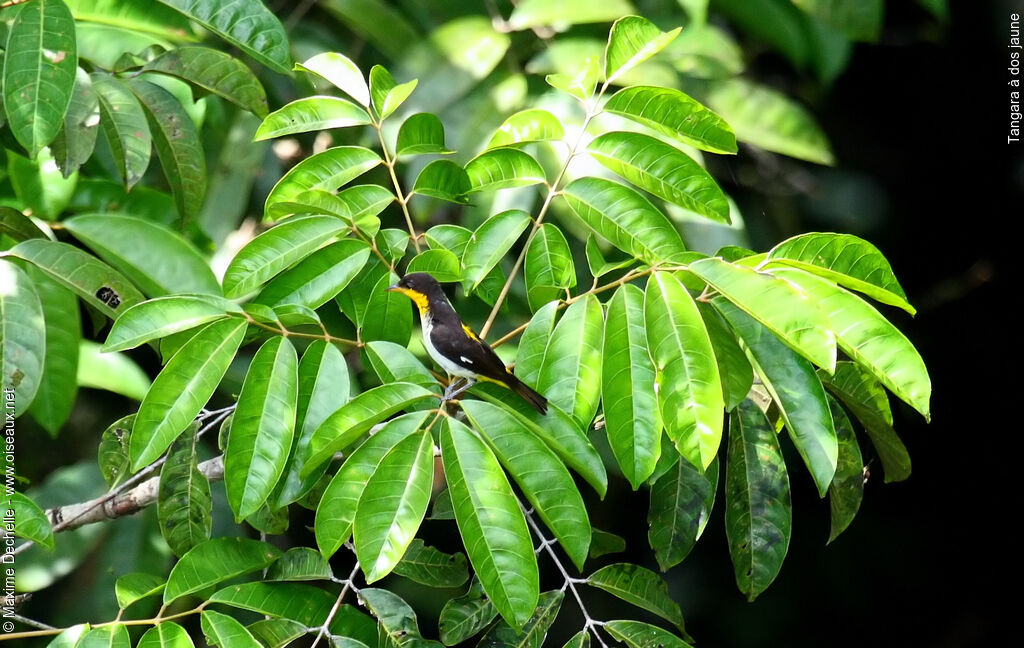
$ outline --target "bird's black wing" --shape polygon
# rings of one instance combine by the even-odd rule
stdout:
[[[508,372],[506,366],[493,350],[467,327],[460,322],[451,324],[438,322],[433,327],[431,333],[431,341],[438,352],[457,364],[490,379],[506,383]]]

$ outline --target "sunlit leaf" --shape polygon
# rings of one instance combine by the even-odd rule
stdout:
[[[561,193],[572,210],[588,228],[620,249],[648,263],[676,260],[686,251],[678,232],[668,219],[649,201],[633,189],[602,178],[584,177],[571,182]]]
[[[507,118],[497,130],[487,145],[487,149],[514,145],[528,142],[561,140],[564,136],[564,129],[559,119],[548,111],[541,109],[527,109],[514,114]]]
[[[398,133],[396,147],[396,156],[453,153],[445,147],[444,125],[438,117],[430,113],[417,113],[406,119],[401,126]]]
[[[463,274],[463,286],[471,291],[480,285],[491,271],[501,260],[530,224],[530,215],[521,210],[508,210],[490,217],[473,233],[466,246],[462,256]]]
[[[633,86],[619,91],[609,99],[603,110],[638,122],[696,148],[717,153],[737,153],[736,137],[731,126],[722,117],[687,95],[675,89],[652,86]]]
[[[839,446],[838,463],[835,477],[829,488],[830,522],[830,533],[828,543],[832,542],[850,525],[857,513],[861,504],[865,482],[864,464],[860,448],[851,423],[842,408],[834,398],[829,397],[829,405],[835,424]]]
[[[668,584],[656,573],[637,565],[626,563],[616,563],[602,568],[587,577],[587,584],[608,592],[620,599],[649,611],[669,621],[682,630],[684,626],[682,613],[678,604],[673,601],[668,591]]]
[[[274,336],[260,347],[250,365],[239,396],[224,457],[224,478],[227,495],[237,523],[255,513],[270,495],[284,471],[294,432],[298,393],[297,358],[295,348],[286,337]]]
[[[362,108],[344,99],[330,96],[312,96],[298,99],[273,112],[266,116],[254,135],[254,140],[263,140],[293,134],[370,124],[370,117]]]
[[[161,73],[176,77],[225,99],[260,117],[266,117],[268,110],[266,94],[258,79],[248,67],[239,60],[223,52],[211,48],[195,46],[180,46],[163,53],[144,65],[143,70]]]
[[[564,294],[566,289],[573,287],[577,284],[575,269],[569,244],[561,230],[551,223],[543,223],[529,243],[526,253],[524,271],[527,290],[527,296],[531,309],[535,310]]]
[[[416,88],[418,80],[414,79],[406,83],[398,84],[388,70],[380,65],[374,65],[371,69],[369,75],[371,100],[374,108],[381,119],[386,118],[400,106]]]
[[[556,326],[548,342],[538,379],[537,388],[551,403],[570,413],[579,425],[587,427],[596,413],[600,398],[602,358],[601,349],[604,324],[602,308],[596,297],[590,295],[570,305]]]
[[[638,16],[627,16],[617,19],[610,30],[605,63],[605,77],[608,83],[614,82],[617,77],[656,54],[676,38],[682,28],[678,27],[668,32],[663,32],[655,25],[645,18]]]
[[[628,0],[608,0],[597,3],[584,0],[565,0],[554,3],[543,0],[524,0],[516,5],[508,21],[511,28],[520,30],[550,25],[563,28],[573,24],[608,22],[625,15],[637,13]]]
[[[466,426],[451,418],[445,418],[442,424],[441,441],[442,457],[459,530],[463,538],[469,559],[487,594],[504,619],[516,628],[521,628],[533,613],[539,597],[539,574],[530,533],[518,502],[497,460],[482,440]]]
[[[296,65],[296,69],[303,70],[319,76],[343,91],[362,105],[366,107],[370,106],[370,95],[368,87],[362,73],[356,64],[343,54],[332,52],[326,52],[314,56],[302,63]]]
[[[487,597],[479,578],[474,576],[469,589],[464,595],[453,598],[446,602],[441,611],[438,623],[441,641],[447,646],[453,646],[462,642],[483,630],[498,614],[497,610]]]
[[[236,576],[266,568],[281,556],[281,551],[270,544],[240,537],[219,537],[207,541],[193,548],[180,559],[171,570],[163,596],[164,603],[169,603],[180,597],[200,590]]]
[[[836,433],[823,386],[810,363],[796,354],[765,328],[732,304],[715,297],[711,302],[724,316],[742,342],[753,367],[778,408],[792,440],[812,475],[821,497],[825,495],[836,471],[838,448]]]
[[[729,223],[729,206],[725,195],[711,176],[696,162],[684,153],[656,138],[639,133],[609,132],[594,139],[588,147],[588,152],[603,165],[637,186],[665,200],[718,222]]]
[[[137,470],[155,460],[200,412],[214,392],[242,341],[246,327],[245,320],[227,319],[210,323],[186,343],[171,359],[156,378],[141,405],[133,427],[130,446],[133,470]]]
[[[28,274],[18,266],[5,259],[0,259],[0,331],[4,335],[0,343],[0,373],[4,390],[13,390],[13,416],[19,416],[28,408],[40,386],[46,353],[46,338],[44,313],[40,298]]]
[[[287,203],[304,192],[310,190],[320,190],[333,191],[381,163],[381,158],[374,152],[366,148],[355,146],[339,146],[331,148],[307,158],[290,169],[277,183],[268,195],[265,208],[267,218],[272,219],[283,217],[291,213],[286,206],[279,206],[275,203]]]
[[[420,173],[413,186],[413,193],[432,197],[451,202],[464,204],[468,202],[466,195],[472,188],[469,178],[463,168],[457,164],[448,160],[436,160],[429,163]]]
[[[487,191],[526,186],[542,183],[546,180],[544,170],[532,156],[515,148],[502,147],[489,150],[474,158],[466,165],[465,170],[471,185],[470,192]]]
[[[54,550],[54,537],[51,523],[44,511],[33,501],[22,493],[14,492],[9,497],[9,506],[13,509],[14,531],[15,535],[43,546],[50,550]]]
[[[76,46],[74,18],[66,5],[59,0],[40,0],[24,5],[14,17],[8,29],[3,71],[3,102],[9,127],[16,140],[34,157],[58,135],[70,102],[75,81],[78,57]]]

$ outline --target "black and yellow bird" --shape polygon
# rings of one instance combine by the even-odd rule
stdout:
[[[429,354],[441,368],[450,375],[467,381],[456,390],[457,381],[450,384],[443,397],[446,401],[452,399],[478,381],[494,382],[507,388],[519,395],[541,414],[547,414],[547,399],[519,380],[505,365],[490,346],[465,324],[451,305],[438,281],[428,273],[410,273],[388,289],[404,294],[413,300],[420,312],[424,346]]]

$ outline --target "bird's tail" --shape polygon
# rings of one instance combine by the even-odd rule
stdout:
[[[521,397],[542,415],[547,414],[547,399],[542,395],[528,386],[520,380],[510,373],[507,381],[510,389]]]

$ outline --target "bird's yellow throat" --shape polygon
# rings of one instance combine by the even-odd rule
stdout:
[[[400,287],[392,287],[388,290],[393,290],[406,295],[416,304],[420,311],[421,315],[429,312],[429,303],[426,295],[417,291]]]

